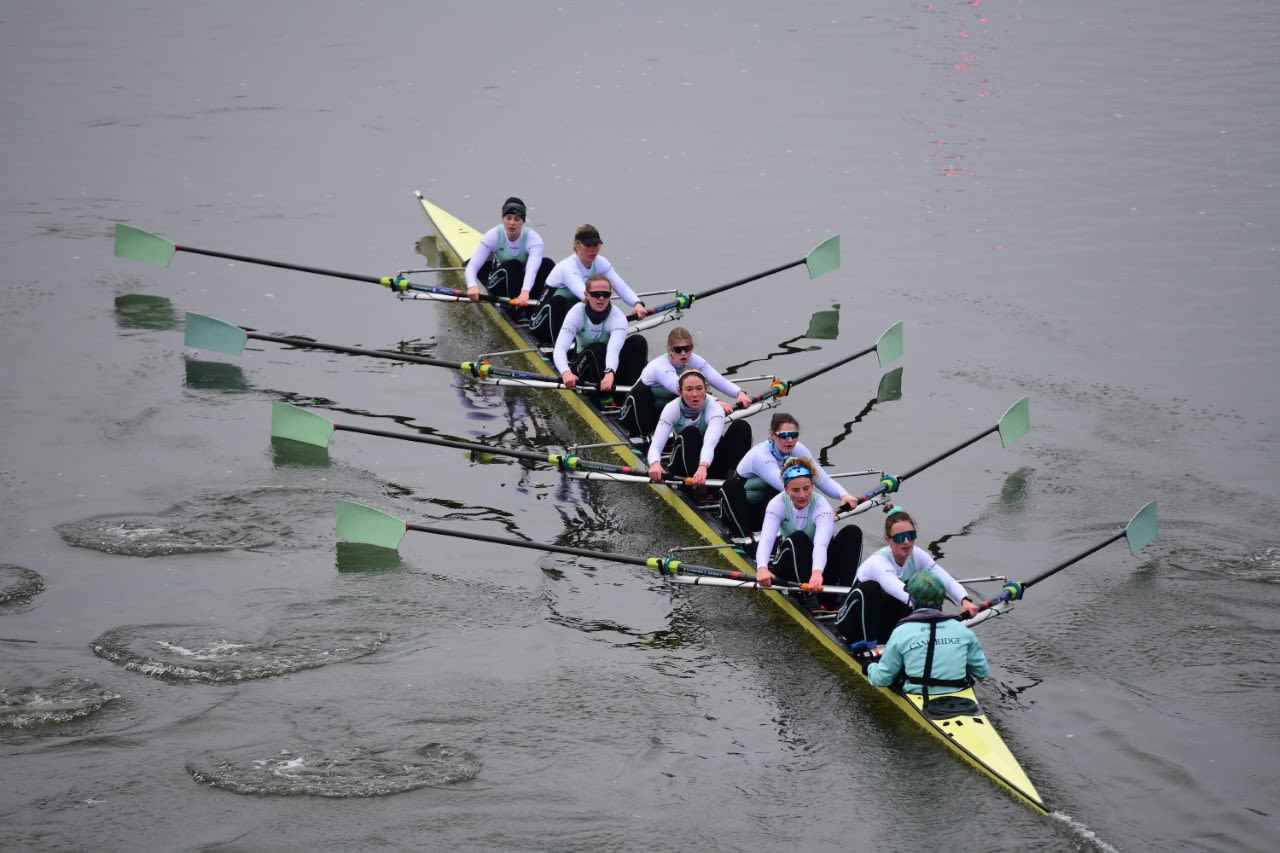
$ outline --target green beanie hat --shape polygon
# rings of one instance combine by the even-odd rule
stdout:
[[[942,581],[931,572],[921,571],[912,576],[906,585],[906,591],[917,607],[936,608],[941,605],[945,597],[945,588]]]

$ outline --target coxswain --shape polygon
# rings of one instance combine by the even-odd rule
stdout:
[[[938,575],[924,570],[913,575],[904,587],[914,608],[910,614],[898,622],[877,659],[873,659],[865,669],[869,682],[876,687],[896,686],[908,693],[928,695],[944,695],[960,691],[988,675],[988,663],[979,639],[972,630],[941,610],[946,593],[945,585]]]

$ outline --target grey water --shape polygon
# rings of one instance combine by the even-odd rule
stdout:
[[[1280,560],[1275,317],[1279,316],[1280,8],[1268,2],[924,2],[437,4],[67,2],[0,7],[0,246],[0,768],[0,847],[15,850],[615,850],[694,849],[1271,850],[1277,830]],[[396,554],[336,542],[335,504],[354,499],[420,524],[646,556],[693,543],[641,486],[567,480],[542,466],[339,432],[325,454],[271,443],[271,402],[289,401],[341,422],[550,450],[579,439],[552,392],[491,388],[444,370],[254,343],[238,358],[183,347],[188,310],[273,333],[464,360],[500,347],[467,305],[400,301],[376,285],[179,252],[166,269],[112,256],[113,227],[121,221],[184,245],[376,276],[427,266],[416,190],[477,228],[495,225],[503,198],[519,194],[557,259],[584,221],[601,229],[605,254],[639,292],[700,291],[798,258],[831,233],[841,235],[842,268],[813,282],[796,269],[705,299],[682,318],[711,362],[738,376],[794,377],[869,345],[895,321],[906,325],[901,399],[871,402],[884,369],[865,357],[794,389],[784,403],[832,470],[906,471],[989,427],[1022,395],[1031,398],[1032,432],[1006,449],[991,435],[910,479],[899,496],[944,564],[960,577],[1032,577],[1112,536],[1147,499],[1158,500],[1161,538],[1134,557],[1118,542],[1032,587],[1011,614],[980,629],[994,671],[979,695],[1054,812],[1044,818],[1019,805],[894,712],[751,592],[670,586],[647,569],[410,532]],[[835,315],[838,334],[809,337],[811,319]],[[859,520],[874,542],[879,516]]]

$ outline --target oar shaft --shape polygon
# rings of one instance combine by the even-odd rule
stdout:
[[[989,428],[960,444],[901,475],[897,476],[899,481],[903,481],[919,473],[975,443],[990,434],[998,430],[998,425]]]
[[[711,288],[696,294],[692,294],[660,305],[652,309],[650,313],[658,314],[677,308],[684,308],[692,305],[695,300],[702,299],[726,290],[759,280],[806,263],[806,257]],[[635,319],[635,314],[628,315],[628,320]]]
[[[463,539],[480,541],[540,551],[643,566],[647,565],[647,558],[608,552],[499,537],[478,533],[457,531],[410,523],[405,526],[410,530]]]
[[[291,346],[329,351],[343,354],[364,356],[455,369],[459,368],[458,364],[421,356],[331,344],[294,337],[269,335],[246,330],[247,337],[252,339],[273,342]]]
[[[410,434],[366,427],[345,425],[334,423],[333,429],[363,434],[404,440],[500,456],[506,456],[545,463],[549,461],[547,456],[531,451],[499,447],[433,436],[417,434]]]
[[[711,295],[776,274],[806,263],[806,257],[797,260],[745,277],[708,289],[699,294],[697,298],[704,298]]]
[[[794,386],[810,380],[822,375],[835,368],[840,366],[876,351],[877,347],[875,344],[864,349],[825,366],[810,372],[790,381],[790,385]]]
[[[676,560],[656,557],[637,557],[624,554],[505,538],[483,534],[457,531],[406,522],[405,529],[409,530],[534,550],[649,567],[670,576],[673,572],[735,580],[750,577],[747,573],[686,564]]]
[[[385,283],[382,278],[290,263],[286,262],[180,245],[176,245],[175,250],[191,253],[261,265],[351,280],[380,284]]]
[[[1104,541],[1038,575],[1031,579],[1020,582],[1025,589],[1040,582],[1124,537],[1126,532],[1122,530]]]

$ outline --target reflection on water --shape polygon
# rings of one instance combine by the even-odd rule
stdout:
[[[839,307],[837,306],[832,309],[816,312],[812,315],[808,329],[805,334],[805,338],[834,340],[839,337]]]
[[[204,361],[186,356],[185,361],[185,387],[193,389],[243,392],[249,388],[242,370],[238,365],[232,363]]]
[[[330,459],[328,448],[278,437],[271,437],[271,443],[273,464],[278,468],[289,467],[318,468],[326,468],[330,466]]]
[[[335,798],[388,796],[429,786],[448,785],[471,780],[478,775],[481,765],[479,759],[468,751],[438,743],[415,746],[400,744],[369,746],[327,743],[281,748],[258,746],[244,749],[229,756],[208,756],[188,762],[186,768],[196,781],[239,794],[262,796],[309,796]]]
[[[403,569],[405,566],[398,551],[361,543],[341,541],[337,543],[335,565],[337,572],[344,573],[379,572]]]
[[[140,294],[126,294],[115,297],[114,308],[116,323],[121,329],[170,330],[174,329],[177,323],[176,313],[169,298]]]

